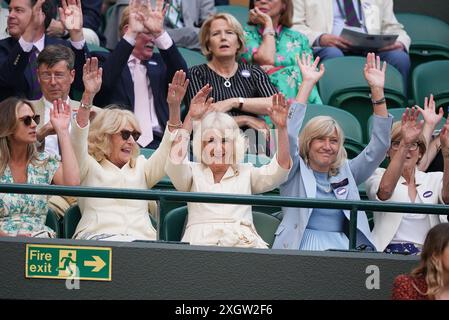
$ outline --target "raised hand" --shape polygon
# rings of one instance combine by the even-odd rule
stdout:
[[[307,55],[303,52],[302,56],[296,55],[296,60],[301,72],[303,82],[310,82],[317,83],[319,79],[324,75],[325,69],[323,64],[321,64],[319,69],[317,68],[320,58],[316,57],[315,61],[312,61],[312,55]]]
[[[169,85],[167,97],[167,102],[169,106],[179,107],[181,104],[187,89],[189,81],[186,77],[186,73],[182,70],[177,70],[172,80],[172,81]]]
[[[144,0],[144,8],[146,8],[144,11],[145,14],[144,25],[155,38],[160,36],[164,30],[164,21],[167,9],[168,9],[168,4],[164,4],[164,0],[156,0],[155,9],[151,5],[150,0]]]
[[[371,88],[384,88],[385,76],[387,65],[385,61],[381,65],[380,57],[375,55],[374,53],[368,53],[367,56],[366,63],[364,67],[364,76],[368,83]]]
[[[128,30],[135,35],[140,32],[144,32],[144,27],[143,23],[145,19],[145,16],[142,11],[143,7],[141,3],[141,0],[130,0],[129,5],[129,28]]]
[[[81,0],[61,0],[62,8],[59,8],[60,19],[63,24],[67,30],[72,31],[81,31],[83,27],[83,16],[81,6]]]
[[[201,88],[193,98],[190,103],[189,112],[190,117],[194,120],[199,120],[207,113],[212,110],[212,106],[213,98],[208,96],[212,91],[212,87],[207,83],[203,88]]]
[[[413,107],[412,109],[407,108],[405,112],[404,112],[402,116],[401,127],[401,134],[403,142],[407,144],[413,143],[417,141],[421,133],[423,128],[424,120],[417,121],[419,115],[419,111]]]
[[[440,122],[444,114],[443,108],[441,106],[437,115],[435,112],[435,103],[433,95],[431,93],[430,98],[425,97],[424,103],[424,107],[423,110],[420,106],[416,106],[422,115],[424,119],[425,123],[433,128]]]
[[[289,107],[284,95],[282,93],[278,93],[272,96],[273,105],[272,103],[272,106],[271,111],[269,115],[276,128],[285,128],[287,125],[287,119]]]
[[[269,27],[273,27],[272,19],[271,18],[268,14],[264,13],[261,11],[256,7],[255,7],[249,11],[249,21],[253,23],[253,24],[260,25],[264,26],[265,28]]]
[[[53,107],[50,111],[50,121],[55,131],[58,135],[63,132],[68,130],[71,119],[71,109],[69,105],[61,100],[63,99],[58,99],[53,102]]]
[[[83,67],[83,81],[85,92],[92,96],[92,98],[100,91],[102,83],[102,68],[98,66],[98,59],[95,57],[91,58],[88,58],[85,63]]]
[[[22,36],[25,41],[29,42],[33,42],[38,39],[33,39],[36,35],[38,30],[44,25],[45,17],[45,16],[42,10],[42,6],[45,1],[46,0],[38,0],[35,4],[32,9],[32,14],[28,24]]]

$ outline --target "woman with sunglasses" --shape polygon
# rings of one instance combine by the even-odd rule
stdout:
[[[402,121],[393,124],[390,149],[387,154],[390,160],[387,169],[379,168],[366,182],[367,195],[371,200],[428,204],[449,203],[449,120],[444,126],[440,136],[440,140],[444,157],[445,172],[434,172],[426,173],[419,170],[418,166],[426,152],[426,141],[423,133],[423,121],[417,121],[420,110],[414,108],[406,110],[402,117]],[[382,212],[374,212],[374,227],[372,234],[378,250],[388,253],[420,254],[426,235],[431,228],[440,222],[440,217],[436,215]]]
[[[181,128],[180,111],[180,105],[185,93],[188,83],[185,73],[177,70],[170,85],[167,100],[169,107],[169,120],[161,144],[148,160],[143,155],[139,155],[139,148],[136,142],[141,134],[141,129],[137,119],[132,112],[112,106],[104,110],[89,124],[89,110],[80,108],[75,119],[72,120],[72,139],[80,169],[81,182],[82,186],[142,189],[149,189],[165,176],[164,166],[177,128]],[[78,202],[81,211],[82,217],[74,234],[74,238],[93,240],[119,239],[132,241],[136,239],[145,240],[156,240],[156,231],[151,222],[148,212],[148,200],[139,200],[100,198],[79,198]],[[97,93],[101,86],[101,68],[97,69],[93,66],[86,66],[83,77],[90,79],[91,86],[88,92]]]
[[[41,119],[35,112],[34,108],[30,102],[16,98],[9,98],[0,103],[0,183],[56,184],[73,186],[79,184],[79,170],[71,143],[68,129],[69,127],[71,110],[69,106],[60,100],[54,102],[54,106],[50,113],[50,121],[57,135],[61,151],[61,159],[57,156],[46,153],[38,153],[35,144],[37,138],[36,129]],[[0,235],[42,237],[55,237],[55,232],[45,225],[48,210],[47,195],[19,194],[0,194]]]

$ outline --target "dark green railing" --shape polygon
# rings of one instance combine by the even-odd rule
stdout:
[[[402,212],[422,214],[442,214],[446,215],[449,211],[447,206],[441,205],[412,204],[392,202],[384,203],[373,201],[328,200],[288,197],[260,195],[245,195],[206,193],[201,193],[170,191],[133,189],[78,187],[33,185],[27,184],[0,184],[0,193],[13,193],[59,195],[84,197],[129,199],[140,200],[155,200],[160,202],[159,209],[165,203],[169,201],[174,202],[195,202],[270,206],[312,208],[342,209],[351,211],[350,220],[350,232],[349,236],[350,244],[350,249],[355,249],[356,245],[356,239],[357,211],[362,210],[390,212]],[[160,221],[158,221],[158,229],[160,225]]]

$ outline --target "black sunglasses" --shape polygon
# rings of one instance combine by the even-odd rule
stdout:
[[[18,119],[22,121],[23,121],[26,126],[30,126],[32,122],[33,119],[37,126],[40,122],[40,115],[35,115],[33,116],[26,116]]]
[[[128,140],[131,135],[135,141],[137,141],[141,135],[141,133],[137,131],[121,130],[123,131],[120,131],[121,136],[124,141]]]

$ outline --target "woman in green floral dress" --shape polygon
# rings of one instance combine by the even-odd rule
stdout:
[[[50,118],[51,124],[58,137],[61,153],[62,161],[56,156],[37,152],[35,144],[37,138],[36,129],[40,119],[30,102],[16,98],[9,98],[0,103],[0,183],[4,184],[9,183],[47,184],[80,185],[79,168],[71,145],[70,136],[68,131],[71,113],[70,106],[60,101],[55,102],[53,108],[50,112]],[[18,194],[4,194],[0,195],[0,236],[17,236],[54,237],[56,233],[45,225],[48,208],[46,195]]]
[[[297,62],[297,57],[301,57],[303,53],[312,55],[312,51],[308,42],[308,38],[296,31],[289,29],[292,25],[293,5],[291,0],[256,0],[254,3],[254,8],[250,10],[249,22],[252,24],[245,28],[245,33],[246,49],[241,58],[244,62],[259,64],[267,73],[271,81],[288,99],[292,99],[296,98],[299,86],[302,81],[300,70]],[[307,102],[315,104],[322,104],[322,101],[315,86]]]

